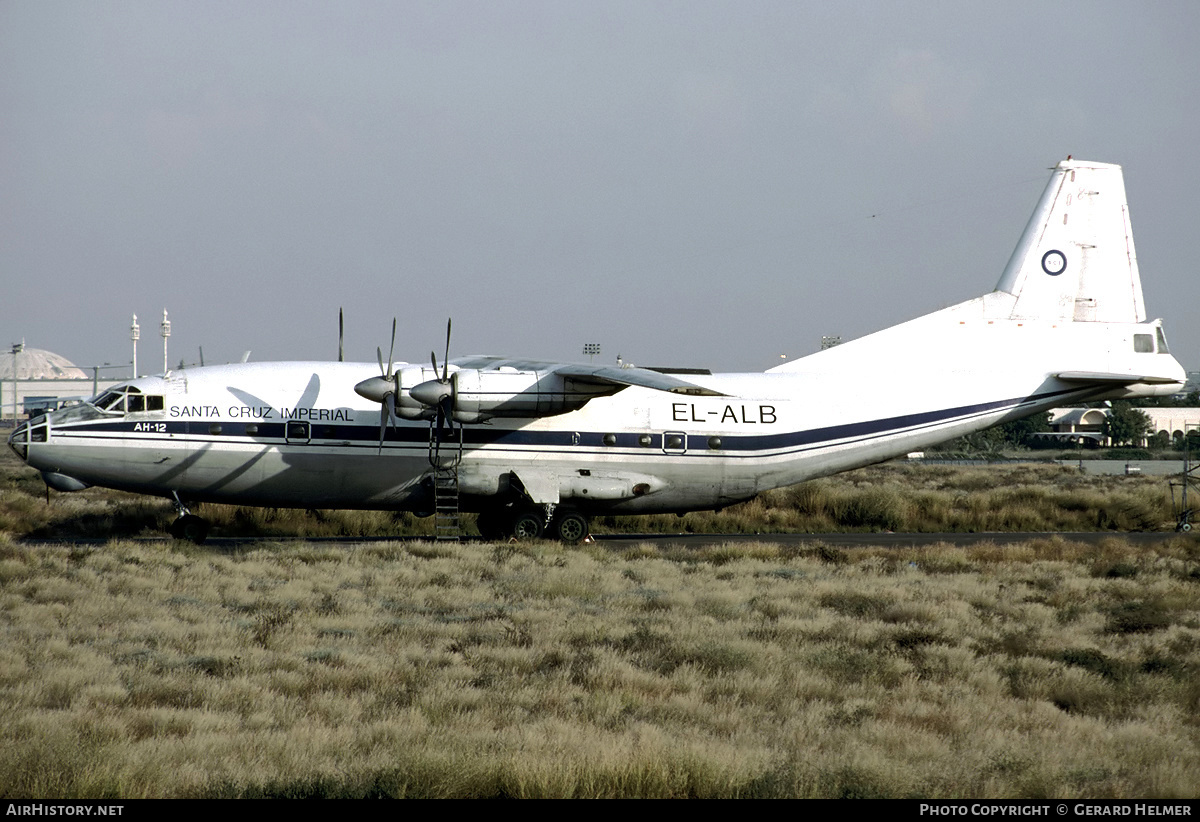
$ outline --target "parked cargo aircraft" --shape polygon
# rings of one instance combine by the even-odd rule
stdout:
[[[1185,371],[1169,353],[1160,320],[1147,322],[1120,166],[1067,159],[1059,163],[993,292],[761,373],[712,374],[476,357],[424,364],[281,362],[202,367],[131,380],[85,403],[48,414],[18,427],[9,444],[55,488],[69,490],[96,485],[173,498],[181,511],[173,532],[202,539],[207,525],[183,507],[193,500],[285,507],[394,509],[430,513],[476,512],[485,537],[549,535],[573,543],[588,534],[588,517],[603,513],[636,514],[722,508],[770,489],[892,458],[954,437],[1062,405],[1112,398],[1168,394],[1181,389]]]

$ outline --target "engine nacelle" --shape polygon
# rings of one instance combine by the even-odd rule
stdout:
[[[441,374],[428,366],[410,365],[397,370],[394,375],[396,403],[395,408],[397,416],[406,420],[432,419],[436,414],[436,407],[416,400],[411,395],[412,388],[430,381],[435,381],[441,379]],[[452,366],[448,369],[451,375],[455,374],[457,369]]]
[[[448,403],[450,414],[457,423],[479,423],[495,417],[516,418],[534,418],[558,415],[579,409],[594,397],[612,395],[624,385],[590,383],[561,375],[553,370],[518,369],[510,366],[484,369],[465,369],[451,366],[443,382],[443,374],[430,367],[410,365],[396,370],[391,377],[377,377],[362,381],[354,388],[360,395],[378,402],[386,402],[389,394],[393,396],[396,416],[407,420],[434,419],[439,406]]]

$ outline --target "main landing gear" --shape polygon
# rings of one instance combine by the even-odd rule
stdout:
[[[177,519],[173,521],[169,529],[171,536],[177,539],[184,539],[199,545],[206,541],[210,526],[209,522],[203,518],[193,514],[182,503],[177,494],[173,494],[173,499],[176,510],[179,515]]]
[[[572,545],[580,543],[589,535],[590,525],[587,517],[575,510],[555,510],[558,506],[548,505],[541,506],[528,505],[509,508],[488,510],[478,515],[477,526],[482,537],[491,540],[512,539],[526,541],[544,538],[554,539]]]

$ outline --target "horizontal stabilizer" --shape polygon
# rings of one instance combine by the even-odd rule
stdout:
[[[1054,375],[1058,379],[1065,382],[1080,383],[1096,383],[1110,385],[1153,384],[1158,385],[1176,383],[1180,381],[1170,377],[1129,374],[1096,372],[1062,372]]]

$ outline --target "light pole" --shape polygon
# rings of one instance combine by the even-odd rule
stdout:
[[[166,374],[168,370],[168,339],[171,333],[171,325],[168,319],[168,312],[164,307],[163,314],[163,318],[160,327],[161,335],[163,339],[163,351],[164,361],[163,373]]]
[[[599,355],[601,348],[599,343],[588,343],[583,345],[583,353],[589,356],[589,362],[591,362],[595,355]]]
[[[23,339],[21,342],[12,344],[11,349],[13,360],[13,426],[16,427],[17,423],[17,398],[18,390],[17,355],[23,351],[25,343]]]
[[[137,342],[140,337],[140,329],[137,320],[136,313],[132,317],[132,322],[130,332],[130,336],[132,343],[133,352],[132,369],[133,371],[132,376],[135,380],[138,376],[137,367]]]

